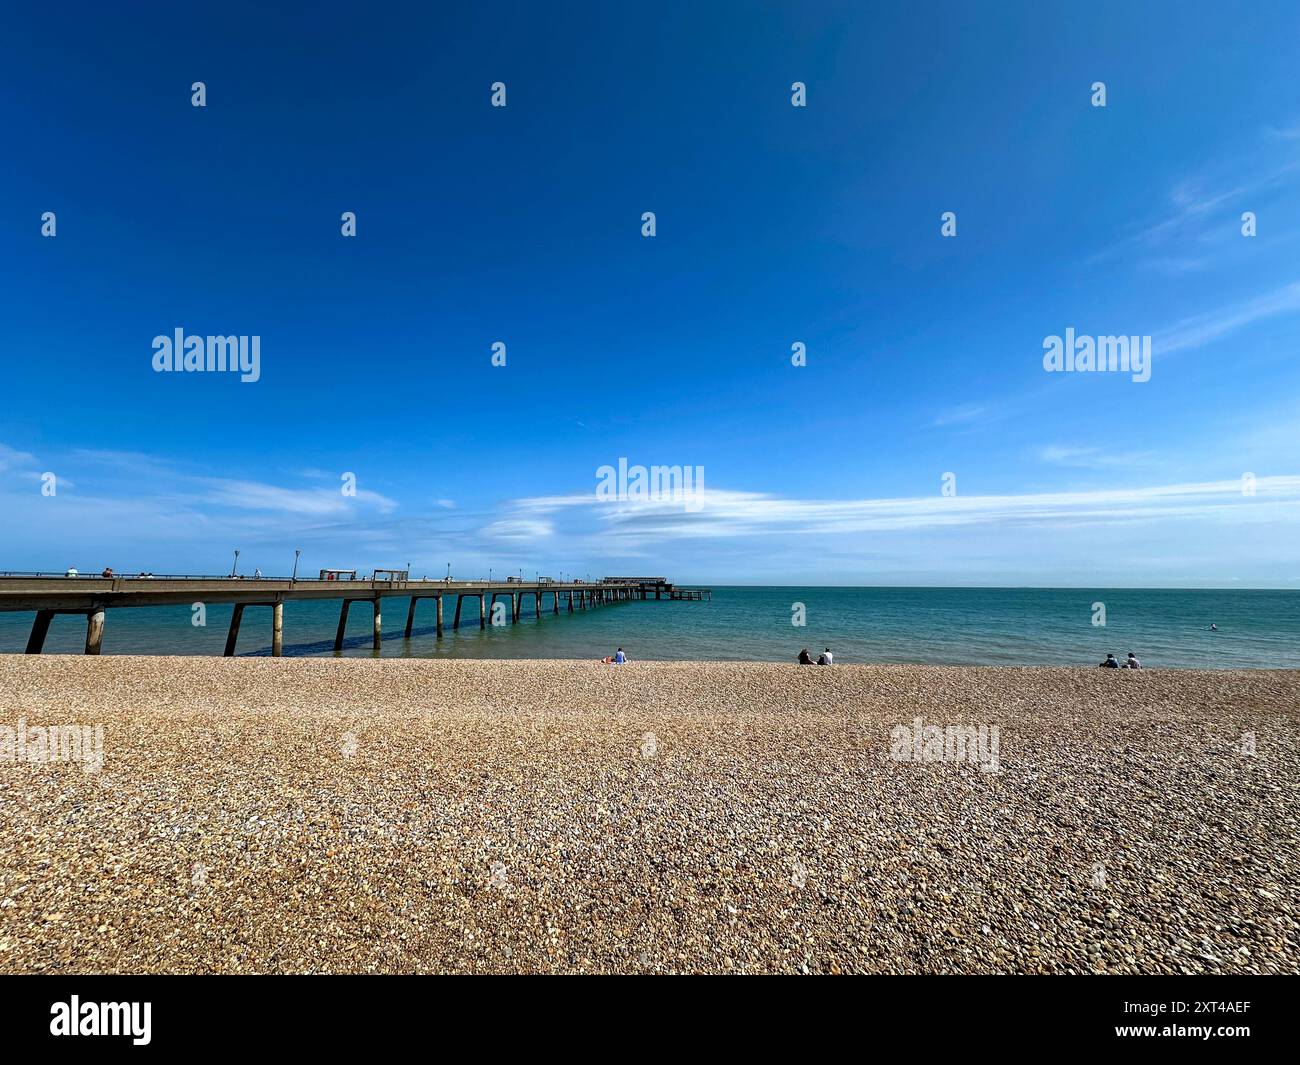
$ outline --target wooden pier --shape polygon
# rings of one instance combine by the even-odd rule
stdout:
[[[539,620],[545,611],[555,615],[627,602],[696,600],[711,598],[710,589],[679,588],[664,578],[604,578],[600,582],[412,580],[388,570],[389,576],[377,579],[305,579],[289,578],[0,575],[0,612],[36,612],[25,653],[41,654],[52,619],[59,614],[81,615],[87,619],[85,654],[100,654],[108,609],[119,608],[231,603],[233,608],[224,654],[233,657],[246,608],[268,608],[271,612],[273,657],[283,655],[283,603],[304,600],[341,600],[340,615],[333,650],[342,650],[350,606],[364,602],[373,613],[373,649],[380,651],[382,631],[382,603],[385,598],[409,598],[404,635],[410,638],[420,603],[434,602],[436,638],[444,638],[444,599],[455,600],[450,629],[460,629],[468,600],[471,624],[476,606],[478,628],[487,628],[489,615],[499,600],[506,600],[510,623],[518,623],[526,602]]]

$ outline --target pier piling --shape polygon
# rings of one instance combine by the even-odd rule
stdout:
[[[225,657],[234,657],[241,620],[245,604],[237,603],[233,609],[224,652]]]
[[[102,607],[94,610],[88,614],[85,653],[89,655],[100,655],[105,621],[105,612]]]
[[[278,601],[273,604],[273,628],[272,657],[281,657],[283,648],[283,602]]]
[[[26,648],[26,654],[40,654],[52,620],[54,616],[54,611],[40,610],[36,614]]]
[[[340,616],[335,639],[334,648],[335,653],[341,652],[345,635],[346,626],[349,612],[350,600],[344,599],[341,605]]]

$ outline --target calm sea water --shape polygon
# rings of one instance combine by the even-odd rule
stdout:
[[[444,639],[435,638],[433,602],[421,602],[411,639],[403,636],[408,600],[384,599],[383,657],[514,658],[600,658],[621,644],[633,659],[794,661],[800,648],[833,648],[837,662],[1095,665],[1110,651],[1122,659],[1132,649],[1147,667],[1212,668],[1300,668],[1300,593],[1291,591],[715,587],[712,602],[631,602],[535,620],[529,602],[519,624],[479,630],[475,603],[469,625],[452,633],[449,600]],[[221,655],[232,608],[214,604],[207,609],[207,627],[193,627],[190,608],[127,608],[108,611],[103,653]],[[338,602],[292,602],[285,605],[284,648],[285,656],[332,656]],[[245,611],[238,648],[240,655],[270,655],[271,611],[265,607]],[[343,657],[373,657],[370,611],[364,604],[353,604]],[[46,643],[46,652],[80,653],[84,647],[85,618],[56,617]],[[22,652],[32,620],[32,614],[0,614],[0,652]],[[1105,603],[1106,626],[1093,625],[1095,602]],[[797,603],[805,606],[806,626],[791,625]]]

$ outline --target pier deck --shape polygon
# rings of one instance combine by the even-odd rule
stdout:
[[[535,616],[541,618],[549,594],[551,613],[572,612],[621,602],[704,598],[709,589],[680,589],[664,578],[607,578],[597,582],[538,580],[414,580],[396,577],[363,579],[259,578],[196,576],[77,576],[0,574],[0,612],[36,612],[26,650],[30,654],[41,653],[52,618],[58,614],[84,615],[87,619],[86,654],[100,654],[107,609],[220,603],[235,605],[224,654],[233,656],[244,611],[248,607],[272,608],[272,656],[282,655],[284,602],[306,600],[341,600],[335,651],[341,649],[350,606],[357,601],[369,604],[373,611],[374,649],[381,648],[383,598],[409,598],[405,632],[410,637],[418,604],[423,600],[435,600],[437,637],[444,636],[443,598],[455,597],[452,630],[460,628],[465,600],[477,607],[479,627],[485,629],[489,612],[499,599],[507,599],[510,622],[518,623],[526,596],[531,598]]]

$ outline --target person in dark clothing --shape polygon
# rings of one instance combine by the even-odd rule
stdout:
[[[815,664],[809,652],[806,648],[800,651],[798,659],[798,664],[805,665],[813,665]]]
[[[1099,664],[1101,668],[1120,668],[1120,663],[1118,662],[1113,654],[1108,654],[1106,660]]]

